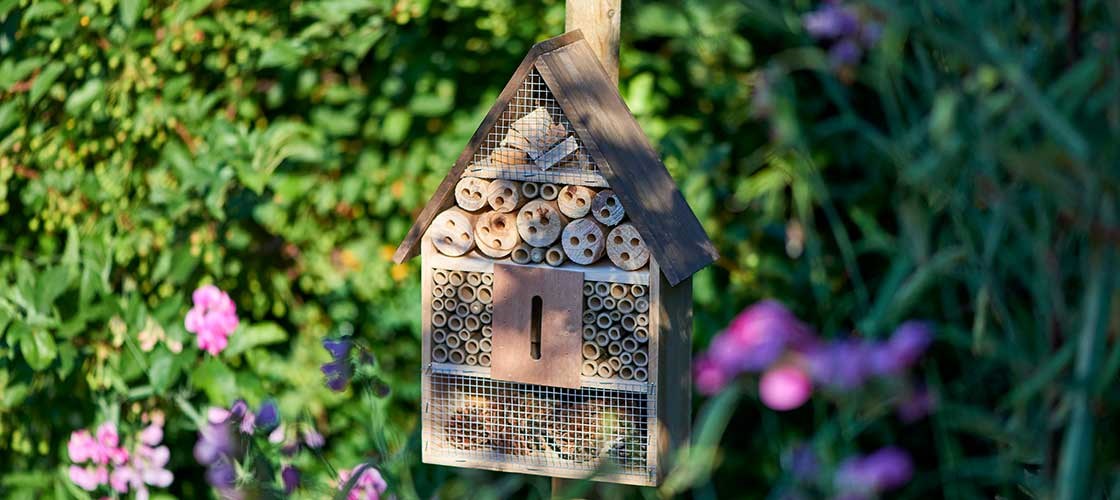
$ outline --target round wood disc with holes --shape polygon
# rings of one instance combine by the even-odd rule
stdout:
[[[601,258],[605,249],[605,232],[603,226],[590,218],[584,218],[573,221],[564,228],[561,239],[561,243],[565,253],[569,259],[578,264],[587,265],[593,264]]]
[[[591,212],[595,219],[608,226],[614,226],[620,223],[625,216],[625,212],[620,201],[613,191],[608,189],[601,191],[595,195],[592,201]]]
[[[494,212],[487,212],[479,216],[475,226],[475,243],[482,253],[493,258],[503,258],[510,254],[521,240],[517,230],[515,218],[513,214]]]
[[[473,212],[482,208],[487,204],[486,195],[491,181],[473,177],[464,177],[456,184],[455,191],[455,196],[456,204],[462,209]]]
[[[448,256],[457,257],[466,254],[474,245],[474,230],[475,216],[457,207],[453,207],[438,215],[433,221],[429,229],[429,235],[434,246],[441,253]]]
[[[568,185],[563,188],[560,193],[557,200],[560,211],[566,216],[575,219],[585,217],[591,209],[592,201],[595,196],[595,191],[588,187],[575,185]]]
[[[563,230],[566,221],[557,206],[556,202],[537,199],[526,204],[519,212],[517,218],[517,229],[522,239],[529,244],[535,247],[547,247],[557,240]]]
[[[518,183],[510,180],[500,179],[491,182],[486,192],[486,201],[492,209],[498,212],[506,213],[515,211],[521,205],[522,197]]]
[[[629,223],[624,223],[613,229],[607,237],[606,252],[610,260],[616,267],[628,271],[633,271],[639,269],[647,264],[650,256],[648,248],[634,226]]]

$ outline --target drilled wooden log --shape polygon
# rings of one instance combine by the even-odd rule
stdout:
[[[457,207],[452,207],[436,216],[429,228],[429,235],[434,246],[442,254],[453,257],[461,256],[469,252],[474,245],[474,227],[477,217]]]
[[[558,196],[559,192],[559,188],[557,185],[549,183],[545,183],[540,185],[539,196],[546,200],[555,200]]]
[[[566,257],[577,264],[589,265],[594,263],[601,258],[605,250],[605,232],[602,225],[589,218],[583,218],[571,222],[564,228],[561,241]]]
[[[546,261],[546,256],[548,249],[544,248],[534,247],[530,247],[530,261],[533,263],[541,263]]]
[[[561,189],[557,199],[559,210],[566,216],[572,219],[582,218],[588,215],[596,192],[592,189],[588,187],[575,185],[568,185]]]
[[[473,177],[462,177],[456,185],[455,190],[455,198],[457,206],[465,210],[471,212],[479,210],[486,205],[486,194],[492,181]]]
[[[612,190],[607,189],[601,191],[596,194],[592,201],[591,213],[599,222],[608,226],[614,226],[618,224],[623,220],[625,213],[621,203],[618,198]]]
[[[556,241],[564,229],[567,220],[559,210],[555,202],[543,200],[533,200],[520,209],[517,218],[517,229],[522,240],[535,247],[547,247]]]
[[[611,261],[616,267],[628,271],[633,271],[641,268],[648,263],[650,255],[648,248],[632,224],[624,223],[610,231],[608,235],[606,252]]]
[[[475,226],[476,245],[483,254],[493,258],[503,258],[510,254],[520,241],[520,237],[516,228],[515,215],[497,212],[487,212],[478,217]]]
[[[486,192],[486,202],[494,211],[502,213],[508,213],[513,212],[523,204],[523,199],[520,191],[520,187],[516,181],[503,179],[499,179],[491,182]]]
[[[510,259],[515,263],[520,264],[528,264],[532,261],[531,256],[531,252],[534,247],[531,246],[527,243],[523,242],[514,248],[510,255]]]
[[[549,265],[555,267],[562,265],[565,261],[565,254],[561,245],[554,245],[546,250],[545,255],[545,262]]]

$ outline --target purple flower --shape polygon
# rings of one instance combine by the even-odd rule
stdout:
[[[837,489],[844,492],[869,493],[878,493],[898,488],[908,483],[913,474],[913,463],[908,453],[903,449],[891,446],[879,450],[869,455],[850,458],[841,463],[837,471],[835,480]]]
[[[194,448],[194,456],[200,465],[212,465],[225,456],[232,454],[236,448],[228,425],[223,422],[215,423],[210,422],[199,431],[199,438]]]
[[[330,354],[333,360],[338,360],[347,358],[352,347],[352,342],[345,339],[324,339],[322,342],[323,346]]]
[[[808,328],[795,316],[779,302],[771,300],[765,300],[752,305],[739,314],[713,341],[708,351],[711,359],[729,373],[736,374],[745,371],[761,371],[770,367],[788,348],[799,349],[806,347],[814,342]]]
[[[701,355],[695,360],[694,367],[694,377],[697,387],[701,393],[708,395],[712,395],[717,393],[724,388],[733,376],[726,373],[718,364],[713,361],[706,355]]]
[[[820,462],[810,446],[806,445],[799,445],[785,456],[782,461],[783,467],[796,479],[800,481],[811,481],[816,477],[820,469]]]
[[[813,378],[822,384],[846,390],[854,389],[862,385],[869,376],[870,364],[873,352],[873,347],[859,340],[852,339],[829,343],[806,353],[805,358]]]
[[[803,16],[803,25],[812,37],[819,39],[834,39],[854,35],[859,31],[859,20],[855,14],[846,7],[830,2],[822,6],[818,9]]]
[[[285,493],[290,494],[298,488],[300,484],[300,472],[293,465],[286,465],[282,468],[281,475],[284,486]]]
[[[309,448],[313,449],[317,449],[321,447],[325,444],[325,438],[315,429],[309,425],[303,429],[304,441]]]
[[[932,333],[929,323],[911,320],[903,323],[895,330],[887,344],[892,353],[904,367],[909,367],[915,364],[932,342]]]
[[[212,486],[219,489],[231,489],[236,483],[236,471],[234,466],[229,459],[223,458],[209,466],[205,474],[206,481]]]
[[[858,63],[864,50],[854,38],[843,38],[835,43],[829,48],[828,53],[829,59],[834,67],[849,66],[853,66]]]
[[[255,416],[255,421],[257,426],[264,431],[268,432],[275,428],[279,425],[279,420],[278,409],[274,401],[268,400],[262,404]]]
[[[902,399],[896,406],[896,411],[900,419],[905,423],[913,423],[923,418],[933,412],[936,406],[936,400],[929,390],[923,387],[919,387]]]
[[[345,389],[349,381],[351,374],[351,366],[348,359],[339,359],[334,361],[326,363],[321,366],[321,371],[326,377],[326,384],[332,391],[340,392]]]

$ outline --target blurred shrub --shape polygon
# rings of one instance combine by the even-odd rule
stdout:
[[[366,458],[392,462],[388,476],[399,496],[504,496],[540,492],[545,480],[417,466],[418,294],[416,264],[392,265],[389,255],[531,43],[562,31],[563,3],[502,0],[327,0],[290,3],[190,0],[0,0],[0,457],[0,495],[15,498],[79,495],[64,473],[68,433],[107,419],[134,422],[150,408],[166,411],[174,496],[197,497],[209,492],[191,455],[199,407],[274,397],[288,418],[306,418],[328,437],[324,457],[343,468]],[[894,443],[915,454],[918,475],[904,494],[915,497],[1101,496],[1120,487],[1116,445],[1099,434],[1117,425],[1119,353],[1114,302],[1118,120],[1116,7],[1106,2],[868,2],[859,6],[884,26],[880,39],[855,59],[838,59],[806,32],[801,19],[813,3],[687,1],[625,3],[621,89],[725,258],[696,278],[697,344],[703,346],[744,304],[775,296],[824,333],[882,339],[903,318],[922,317],[941,324],[933,352],[920,371],[941,402],[933,417],[909,427],[841,400],[781,415],[722,396],[697,429],[714,469],[679,483],[708,495],[764,497],[790,480],[779,459],[801,441],[841,456]],[[329,358],[317,342],[330,332],[352,332],[373,347],[393,394],[384,400],[353,392],[338,396],[324,388],[318,366]],[[229,290],[244,323],[220,358],[201,354],[182,325],[191,291],[204,282]],[[330,471],[316,461],[301,465],[325,478]]]

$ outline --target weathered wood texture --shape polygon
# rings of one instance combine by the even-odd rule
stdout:
[[[618,82],[621,8],[621,0],[566,0],[565,30],[569,32],[581,29],[586,40],[597,56],[611,83],[617,87]]]
[[[530,202],[521,208],[517,217],[517,229],[522,239],[527,243],[536,247],[547,247],[553,244],[559,237],[568,221],[561,213],[557,206],[556,202],[538,199]]]
[[[494,302],[491,375],[495,379],[534,384],[571,388],[579,388],[582,359],[581,323],[583,274],[578,272],[499,264],[494,267]],[[531,357],[532,300],[539,296],[542,303],[539,321],[540,342],[539,359]]]
[[[510,254],[521,241],[516,225],[515,215],[510,213],[486,212],[481,215],[475,223],[475,242],[478,249],[484,254],[493,258],[502,258]]]
[[[430,236],[435,247],[442,253],[449,256],[460,256],[465,254],[474,247],[474,227],[476,216],[456,207],[452,207],[437,216],[432,227]]]
[[[651,324],[649,375],[658,384],[658,421],[656,426],[658,449],[650,452],[655,453],[658,473],[658,484],[673,465],[671,461],[676,451],[688,444],[691,430],[691,347],[693,318],[692,313],[692,280],[688,278],[673,287],[664,275],[659,261],[653,258],[650,268],[650,297],[654,300],[650,310]]]
[[[630,271],[638,269],[646,265],[649,259],[649,253],[648,248],[642,240],[636,228],[631,223],[624,223],[611,230],[607,237],[606,250],[608,256],[613,264],[621,269]]]

